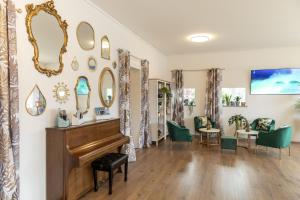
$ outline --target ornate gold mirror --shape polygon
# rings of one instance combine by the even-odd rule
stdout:
[[[85,76],[80,76],[79,78],[78,76],[77,82],[75,88],[76,103],[76,107],[77,111],[81,112],[81,113],[85,114],[87,113],[90,106],[90,93],[91,91],[90,86],[88,80]]]
[[[99,85],[98,83],[99,91],[99,96],[103,106],[107,107],[111,107],[114,101],[115,97],[116,90],[115,87],[115,80],[114,75],[110,68],[107,67],[102,70],[102,71],[99,78]]]
[[[39,72],[47,75],[48,76],[56,75],[62,72],[64,65],[62,59],[62,55],[66,52],[66,48],[68,39],[67,29],[67,25],[66,21],[62,21],[55,8],[53,0],[49,1],[40,5],[36,5],[30,4],[26,5],[27,14],[26,19],[26,26],[29,40],[33,46],[34,50],[33,62],[35,67]]]
[[[70,93],[67,85],[62,82],[61,82],[56,85],[55,85],[53,89],[53,94],[54,92],[53,96],[56,100],[58,102],[61,104],[66,102],[67,101],[69,96],[70,96]]]
[[[95,41],[94,30],[92,26],[88,23],[86,22],[82,22],[78,25],[77,30],[77,39],[79,44],[82,49],[87,50],[91,50],[93,49],[95,45]]]
[[[105,59],[110,60],[110,44],[109,40],[107,36],[103,36],[105,37],[102,37],[101,42],[101,57]]]

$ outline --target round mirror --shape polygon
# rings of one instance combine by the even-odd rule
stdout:
[[[110,68],[107,67],[103,69],[100,75],[99,82],[99,96],[102,103],[105,107],[111,107],[114,101],[115,95],[115,79],[113,73],[110,69]]]
[[[78,77],[76,86],[75,86],[76,104],[77,111],[78,111],[81,113],[85,114],[87,113],[90,106],[90,90],[91,92],[90,86],[88,80],[85,76],[82,76]]]
[[[68,97],[70,94],[69,90],[67,85],[62,82],[54,86],[53,93],[54,93],[53,97],[55,98],[57,102],[61,103],[61,104],[66,102],[68,99]]]
[[[95,44],[95,40],[93,27],[88,23],[86,22],[82,22],[78,25],[77,30],[77,39],[79,44],[82,49],[87,50],[92,50],[94,48]]]
[[[88,66],[91,71],[95,71],[96,70],[97,62],[95,58],[94,57],[90,57],[88,60]]]

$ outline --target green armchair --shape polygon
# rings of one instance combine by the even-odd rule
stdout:
[[[250,128],[253,130],[265,133],[269,133],[275,129],[275,120],[267,118],[260,118],[256,119],[250,124]],[[258,126],[259,119],[260,120],[262,119],[265,120],[271,120],[271,123],[263,129],[259,127]]]
[[[168,121],[167,119],[167,126],[169,134],[171,141],[183,141],[192,142],[192,136],[189,131],[189,129],[188,129],[183,126],[178,125],[177,123],[173,121]]]
[[[197,117],[194,117],[194,122],[195,132],[198,132],[199,134],[199,129],[202,128],[206,128],[206,126],[203,126],[201,118],[199,116],[195,116]],[[207,117],[207,120],[211,123],[212,127],[212,128],[216,128],[216,126],[215,122],[212,122],[210,118]]]
[[[279,149],[280,157],[281,159],[281,149],[284,148],[289,148],[289,156],[290,154],[290,148],[292,136],[292,128],[288,126],[286,127],[280,128],[276,130],[274,130],[268,133],[260,132],[259,133],[258,137],[256,140],[256,145],[259,145],[268,147],[277,148]]]

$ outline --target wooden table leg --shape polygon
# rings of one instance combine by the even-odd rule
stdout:
[[[211,134],[207,133],[207,146],[210,147],[210,135]]]
[[[249,133],[248,138],[248,148],[250,151],[250,147],[251,143],[250,145],[251,141],[251,135]]]

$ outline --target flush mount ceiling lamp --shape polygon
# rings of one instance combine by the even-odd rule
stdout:
[[[197,43],[201,43],[206,42],[212,39],[212,36],[208,34],[195,34],[188,36],[187,39],[192,42]]]

